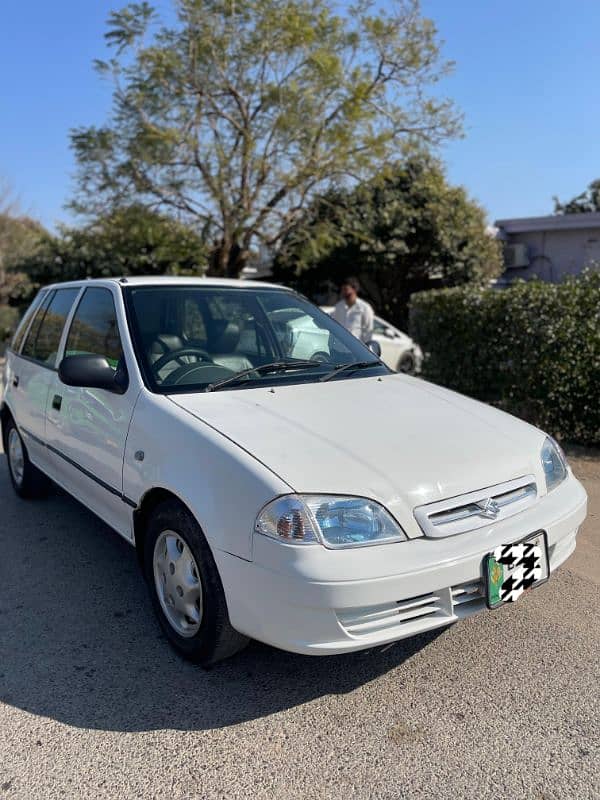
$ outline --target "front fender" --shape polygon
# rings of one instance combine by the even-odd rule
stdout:
[[[143,390],[135,408],[127,439],[123,469],[123,494],[138,506],[149,490],[159,488],[167,490],[179,498],[196,517],[211,547],[228,552],[248,560],[252,559],[252,535],[254,522],[260,509],[274,497],[291,491],[291,487],[259,461],[222,434],[173,403],[168,397]]]

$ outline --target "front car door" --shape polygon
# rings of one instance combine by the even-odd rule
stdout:
[[[71,493],[80,499],[109,524],[127,538],[131,538],[131,504],[123,497],[122,486],[123,457],[129,425],[140,388],[138,384],[130,379],[127,391],[121,395],[102,389],[73,387],[65,386],[56,373],[48,394],[46,412],[46,436],[48,445],[57,456],[58,481]],[[91,354],[103,356],[116,371],[117,365],[127,367],[123,346],[123,329],[120,323],[116,304],[122,300],[115,290],[103,287],[85,287],[70,322],[65,342],[64,355]]]

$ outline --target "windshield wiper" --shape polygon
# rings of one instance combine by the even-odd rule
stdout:
[[[336,368],[319,378],[321,382],[327,381],[339,374],[345,371],[357,370],[380,365],[379,361],[372,360],[372,361],[353,362],[337,365]]]
[[[218,390],[223,387],[237,382],[247,376],[255,373],[260,374],[272,372],[281,372],[289,370],[300,369],[316,366],[322,366],[322,362],[311,360],[300,360],[296,361],[279,361],[261,365],[251,368],[245,369],[228,377],[210,384],[205,388],[204,392],[210,392]]]

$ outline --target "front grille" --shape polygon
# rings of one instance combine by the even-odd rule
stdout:
[[[474,530],[501,521],[521,512],[535,503],[537,498],[537,488],[534,475],[528,475],[508,482],[449,499],[418,507],[414,511],[415,518],[426,536],[436,538],[450,536]]]

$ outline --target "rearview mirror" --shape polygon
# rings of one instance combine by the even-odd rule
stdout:
[[[381,347],[379,343],[375,340],[372,340],[367,343],[367,347],[379,358],[381,357]]]
[[[60,363],[58,372],[60,380],[68,386],[103,389],[118,394],[124,394],[128,387],[128,377],[125,369],[120,367],[116,370],[111,367],[105,357],[97,355],[75,355],[65,357]]]

